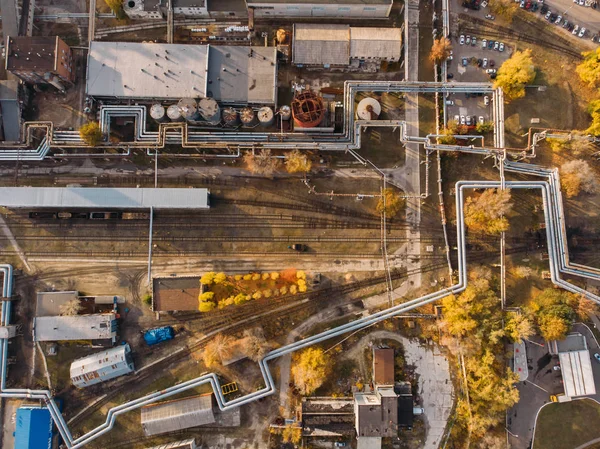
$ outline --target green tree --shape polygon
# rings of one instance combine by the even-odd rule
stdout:
[[[80,127],[79,132],[81,138],[87,145],[92,146],[97,146],[102,139],[102,133],[99,124],[96,122],[88,122]]]
[[[536,321],[542,336],[547,340],[559,340],[564,338],[569,331],[576,316],[576,310],[579,305],[579,298],[575,295],[571,293],[553,288],[549,288],[540,293],[530,301],[529,308]]]
[[[525,86],[530,83],[535,79],[536,74],[531,55],[531,50],[528,49],[524,51],[515,51],[509,60],[505,61],[498,70],[497,76],[494,84],[494,88],[502,88],[504,93],[504,98],[508,101],[520,98],[525,95]]]
[[[311,171],[312,163],[305,152],[301,152],[296,149],[285,154],[285,162],[286,168],[289,173],[306,172],[304,173]]]
[[[450,51],[452,50],[452,46],[450,40],[444,37],[434,40],[430,53],[429,58],[432,62],[438,62],[445,61],[450,55]]]
[[[476,198],[471,197],[467,199],[465,206],[465,223],[472,231],[490,234],[497,234],[507,230],[509,223],[505,216],[512,208],[510,190],[488,189]]]
[[[308,395],[314,392],[324,381],[330,372],[331,360],[322,348],[309,347],[297,355],[291,370],[295,385],[303,395]]]
[[[405,205],[405,199],[400,197],[400,194],[391,188],[386,188],[383,192],[383,196],[379,200],[376,206],[376,210],[381,213],[385,210],[387,217],[394,217]]]
[[[576,67],[576,71],[581,81],[591,87],[600,87],[600,46],[594,50],[583,53],[584,60]]]

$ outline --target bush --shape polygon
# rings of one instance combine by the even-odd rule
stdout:
[[[214,276],[214,280],[213,280],[215,284],[220,284],[224,282],[227,278],[226,274],[222,272],[220,272]]]
[[[200,302],[198,308],[199,312],[205,313],[211,311],[216,307],[215,303],[211,302]]]
[[[216,273],[214,272],[206,272],[201,276],[200,281],[202,284],[207,285],[207,286],[212,284],[216,275]]]
[[[142,299],[143,303],[151,307],[153,298],[151,294],[146,294]]]

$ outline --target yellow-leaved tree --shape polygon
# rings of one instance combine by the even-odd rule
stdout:
[[[286,168],[289,173],[305,172],[305,173],[310,171],[312,166],[312,161],[308,158],[307,154],[296,149],[285,154],[285,162]]]
[[[96,146],[102,139],[102,133],[98,122],[88,122],[80,127],[79,132],[81,138],[87,145],[92,146]]]
[[[330,371],[330,360],[327,354],[321,348],[309,347],[294,357],[295,359],[291,371],[296,386],[303,395],[308,395],[314,392],[323,383]]]
[[[512,100],[520,98],[525,95],[525,86],[534,81],[536,74],[535,69],[531,55],[531,50],[528,49],[523,51],[515,51],[511,57],[502,64],[498,70],[496,79],[494,83],[494,88],[503,88],[505,100]]]
[[[583,53],[584,58],[583,62],[576,67],[576,71],[581,81],[592,87],[600,87],[600,47],[595,49],[595,50]]]
[[[489,234],[496,234],[507,230],[509,223],[505,216],[512,208],[510,190],[488,189],[476,198],[471,197],[467,199],[465,206],[465,222],[468,228],[473,231]]]
[[[387,188],[383,190],[383,194],[380,198],[376,206],[376,210],[381,213],[385,210],[386,214],[388,218],[394,217],[405,205],[405,199],[401,197],[398,192],[391,188]]]
[[[429,57],[431,61],[435,62],[439,62],[444,61],[449,57],[452,46],[450,40],[444,37],[434,40],[430,53]]]
[[[567,162],[560,167],[561,183],[562,188],[567,197],[573,197],[582,192],[589,193],[595,193],[598,189],[598,178],[596,174],[590,166],[587,161],[581,160],[574,160]]]

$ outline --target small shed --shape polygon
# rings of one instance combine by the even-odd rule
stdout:
[[[15,443],[14,447],[20,449],[51,449],[53,446],[53,422],[49,411],[46,407],[32,406],[18,407],[16,415]]]
[[[125,344],[73,361],[70,368],[70,375],[73,385],[79,388],[85,387],[115,378],[130,373],[134,371],[134,364],[131,355],[131,350],[129,345]]]
[[[145,435],[150,436],[214,423],[216,422],[212,407],[212,393],[201,395],[179,400],[174,400],[146,406],[141,408],[141,422]]]

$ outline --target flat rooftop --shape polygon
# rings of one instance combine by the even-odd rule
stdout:
[[[130,98],[165,98],[206,97],[207,84],[208,46],[202,45],[114,42],[94,41],[90,43],[86,87],[87,94],[92,96]]]
[[[78,299],[79,292],[75,291],[60,291],[56,292],[37,292],[37,302],[36,315],[37,317],[46,316],[56,316],[61,314],[60,306],[70,301]]]
[[[11,208],[85,208],[89,209],[110,208],[135,209],[148,209],[152,207],[158,209],[204,209],[209,207],[209,190],[202,188],[124,188],[36,187],[0,187],[0,206]]]
[[[197,311],[198,307],[198,298],[200,291],[199,276],[194,277],[170,278],[157,278],[153,279],[153,291],[154,311]]]
[[[394,0],[247,0],[247,4],[287,4],[291,5],[296,4],[309,4],[322,6],[325,5],[355,5],[353,4],[362,5],[360,4],[369,5],[391,5]]]
[[[33,333],[34,337],[34,341],[56,341],[79,340],[104,340],[113,338],[115,331],[111,323],[116,319],[115,313],[107,313],[105,314],[99,314],[68,316],[60,316],[38,317],[34,319]]]
[[[49,70],[55,70],[55,52],[58,40],[58,37],[46,37],[10,36],[7,40],[6,58],[5,67],[8,70],[34,70],[38,71]]]

